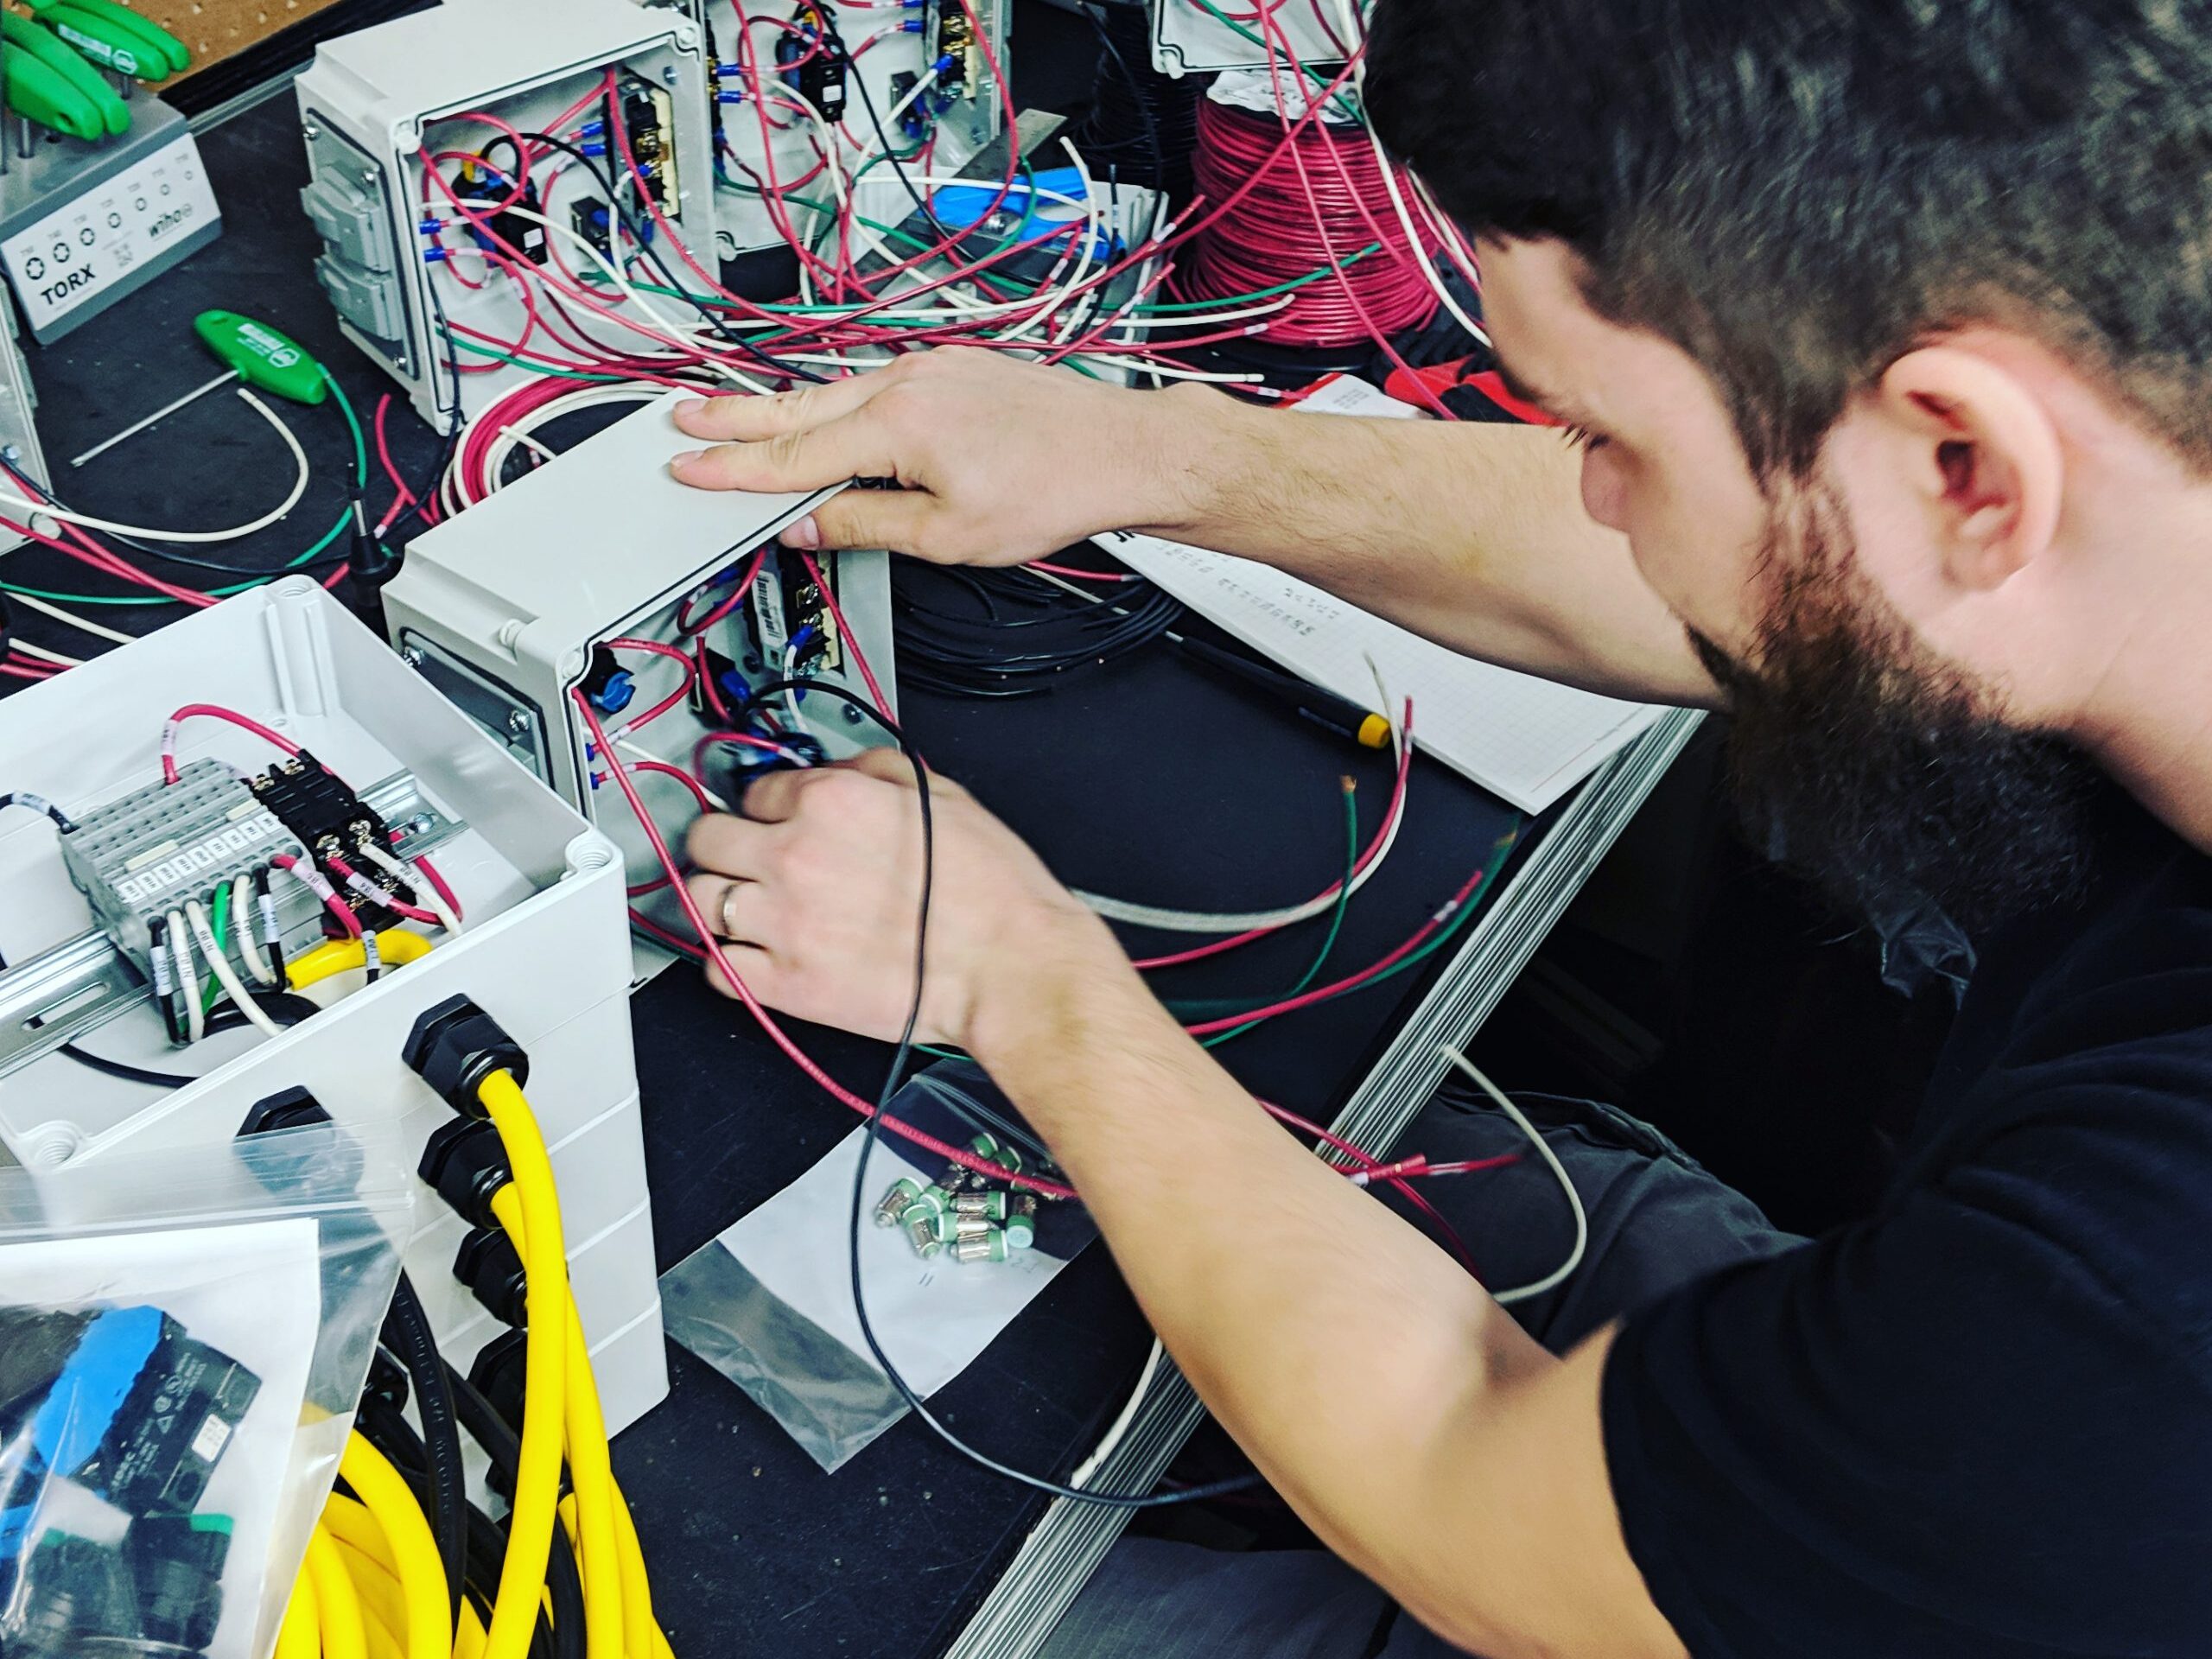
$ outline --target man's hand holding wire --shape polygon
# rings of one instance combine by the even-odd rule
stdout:
[[[768,774],[747,791],[741,817],[715,815],[696,819],[688,836],[692,894],[704,917],[726,939],[731,965],[760,1001],[797,1017],[888,1039],[898,1036],[914,995],[915,938],[923,866],[919,797],[912,767],[896,751],[875,750],[842,765]],[[1079,964],[1083,976],[1122,977],[1144,994],[1110,932],[1058,884],[1027,846],[960,787],[932,774],[928,785],[934,842],[926,969],[917,1036],[976,1049],[988,1041],[992,1020],[1031,1001],[1027,989],[1067,977],[1043,971],[1047,964]],[[709,977],[727,995],[731,988],[711,967]]]

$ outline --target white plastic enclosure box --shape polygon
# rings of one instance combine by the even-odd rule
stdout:
[[[173,1050],[133,969],[111,957],[97,997],[81,987],[55,1004],[27,1000],[21,977],[62,946],[98,944],[86,901],[65,873],[54,825],[33,811],[0,813],[0,945],[11,972],[0,979],[14,1067],[0,1078],[0,1144],[32,1170],[53,1170],[58,1194],[73,1166],[118,1153],[229,1141],[257,1102],[304,1085],[339,1123],[394,1122],[410,1162],[452,1110],[400,1058],[416,1017],[445,998],[465,994],[496,1018],[530,1054],[529,1096],[553,1155],[577,1300],[612,1430],[628,1425],[665,1395],[666,1376],[629,1014],[630,955],[618,850],[511,760],[309,578],[294,576],[205,610],[0,702],[0,789],[38,791],[75,816],[158,779],[159,735],[171,712],[186,702],[209,702],[252,716],[302,746],[359,791],[410,773],[421,801],[451,830],[435,856],[465,908],[464,931],[271,1039],[245,1029]],[[462,1370],[500,1329],[451,1275],[464,1224],[435,1194],[422,1187],[404,1257],[447,1357]],[[56,1052],[29,1057],[24,1039],[74,1021],[74,1039],[97,1054],[144,1068],[200,1075],[168,1092],[92,1071]],[[259,771],[277,757],[259,737],[215,719],[185,723],[177,755]]]

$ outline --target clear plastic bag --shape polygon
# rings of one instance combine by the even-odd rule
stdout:
[[[807,1173],[664,1274],[660,1281],[666,1334],[745,1390],[826,1471],[840,1467],[906,1414],[907,1407],[868,1352],[854,1311],[850,1280],[852,1189],[863,1132],[857,1129]],[[1033,1243],[997,1262],[960,1263],[945,1249],[921,1258],[901,1226],[863,1224],[860,1243],[870,1325],[906,1382],[925,1398],[957,1376],[1096,1234],[1088,1212],[1077,1202],[1044,1205],[1034,1217]],[[936,1065],[912,1078],[890,1102],[890,1115],[959,1147],[984,1134],[1038,1169],[1046,1152],[1004,1096],[972,1061]],[[897,1136],[881,1134],[868,1155],[866,1194],[870,1204],[902,1178],[921,1186],[944,1179],[944,1165]]]
[[[146,1659],[251,1659],[269,1652],[315,1519],[334,1480],[397,1275],[414,1192],[396,1137],[323,1125],[260,1135],[220,1146],[111,1155],[58,1172],[0,1168],[0,1651],[10,1659],[141,1655]]]

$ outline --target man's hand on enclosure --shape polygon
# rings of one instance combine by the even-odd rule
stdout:
[[[923,860],[919,795],[911,766],[894,751],[877,750],[841,765],[770,774],[747,789],[741,817],[716,814],[696,820],[688,836],[691,892],[707,921],[727,940],[729,963],[760,1000],[791,1015],[890,1040],[899,1035],[913,995]],[[1009,1014],[1057,981],[1054,967],[1128,973],[1112,935],[1054,880],[1027,846],[959,786],[932,774],[928,782],[933,837],[926,966],[918,1039],[976,1048],[990,1014]],[[727,995],[731,989],[711,967],[709,977]]]
[[[801,493],[858,478],[896,486],[846,491],[783,532],[786,543],[810,549],[887,548],[936,563],[1007,565],[1044,556],[1097,531],[1129,525],[1172,524],[1188,509],[1184,498],[1195,487],[1205,428],[1174,396],[1131,391],[982,350],[947,348],[902,356],[884,367],[772,396],[729,395],[678,406],[678,428],[715,446],[675,457],[671,470],[680,481],[702,488]]]

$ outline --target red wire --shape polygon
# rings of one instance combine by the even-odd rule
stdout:
[[[647,812],[625,765],[613,758],[610,741],[589,701],[580,690],[570,693],[601,754],[609,757],[610,770],[669,878],[689,923],[728,985],[775,1044],[814,1082],[844,1104],[867,1118],[876,1116],[876,1107],[838,1083],[795,1043],[734,972],[721,944],[693,899],[658,826]],[[1061,1197],[1076,1197],[1071,1187],[990,1162],[887,1115],[883,1126],[922,1147],[976,1172]]]
[[[1186,1027],[1192,1036],[1202,1036],[1289,1013],[1360,988],[1382,975],[1421,945],[1450,919],[1473,893],[1487,874],[1487,868],[1477,869],[1443,909],[1427,919],[1411,937],[1369,967],[1343,979],[1262,1007]]]
[[[297,756],[301,752],[300,746],[253,718],[223,706],[195,702],[180,706],[168,719],[161,739],[161,764],[165,784],[176,784],[180,775],[174,754],[181,725],[189,718],[219,718],[248,731],[273,745],[287,756]]]
[[[1063,566],[1041,561],[1031,561],[1026,568],[1065,578],[1111,583],[1119,583],[1140,580],[1134,573],[1112,573]]]
[[[1251,183],[1250,192],[1199,234],[1179,271],[1179,290],[1192,299],[1225,299],[1295,280],[1313,271],[1317,245],[1338,271],[1336,282],[1311,282],[1290,291],[1288,304],[1266,319],[1268,338],[1293,346],[1338,346],[1420,325],[1432,316],[1439,302],[1408,252],[1401,226],[1376,225],[1364,201],[1382,193],[1382,169],[1363,133],[1318,120],[1294,130],[1287,113],[1274,121],[1204,97],[1199,101],[1192,176],[1201,196],[1225,199],[1240,181]],[[1383,249],[1350,265],[1344,263],[1379,237]],[[1309,160],[1334,174],[1317,182],[1305,173]]]
[[[1399,765],[1392,794],[1381,825],[1352,868],[1355,878],[1380,856],[1392,826],[1402,813],[1411,767],[1413,702],[1407,699],[1402,716]],[[1134,961],[1133,966],[1146,970],[1177,965],[1216,955],[1268,936],[1290,924],[1271,924],[1173,953]],[[1336,899],[1344,884],[1339,880],[1307,904],[1322,905]]]
[[[794,549],[808,575],[822,595],[830,617],[861,674],[878,711],[890,718],[893,713],[837,602],[833,591],[812,556],[805,550]]]
[[[413,862],[450,910],[456,919],[465,919],[465,910],[454,890],[433,865],[426,854],[414,859]]]
[[[380,395],[372,416],[374,445],[382,468],[397,492],[392,504],[377,526],[377,532],[380,537],[409,505],[417,499],[395,463],[387,439],[386,424],[387,414],[393,400],[391,393]]]

